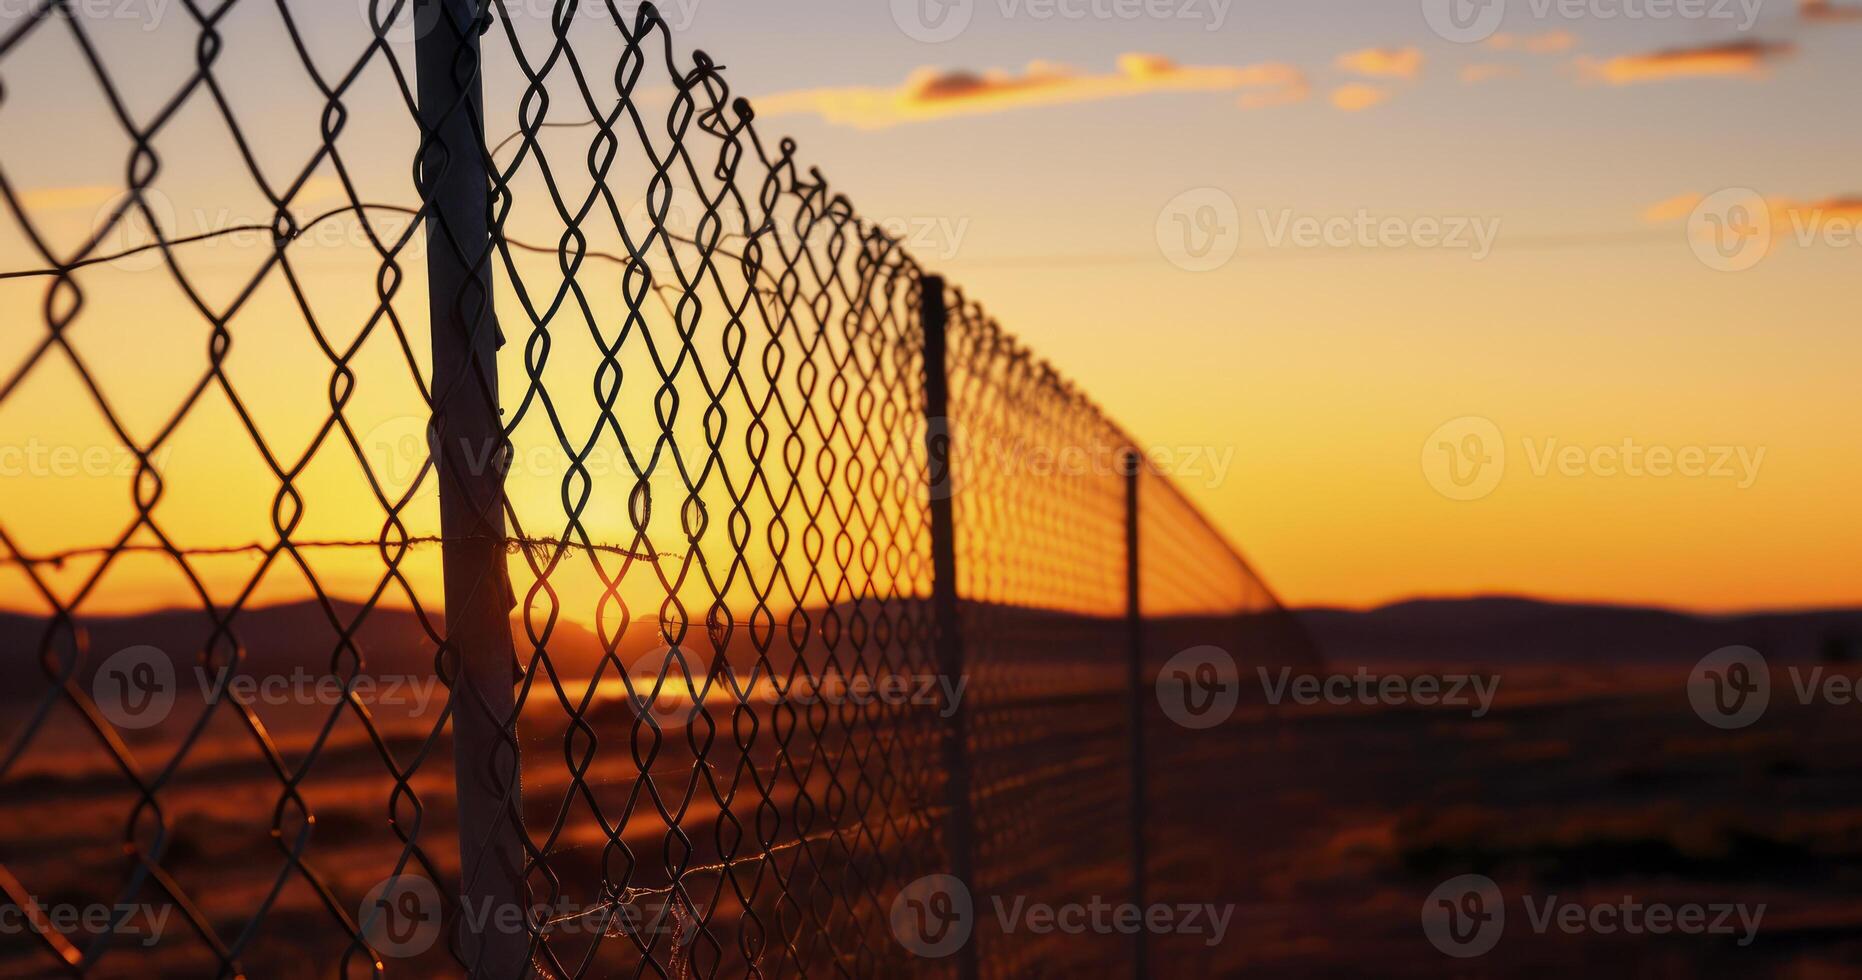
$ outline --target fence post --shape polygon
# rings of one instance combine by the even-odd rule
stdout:
[[[932,599],[937,667],[947,682],[954,684],[965,676],[964,650],[960,628],[955,549],[954,488],[954,434],[950,429],[947,342],[948,312],[943,278],[939,276],[923,276],[920,281],[920,321],[922,325],[930,531],[933,570]],[[967,711],[960,696],[950,706],[942,744],[947,783],[946,837],[952,874],[968,888],[975,889],[971,785],[967,743]],[[978,941],[974,931],[959,953],[959,976],[966,980],[979,977]],[[967,685],[947,689],[968,690]]]
[[[1139,495],[1143,460],[1136,450],[1128,448],[1120,456],[1125,485],[1125,565],[1128,650],[1128,690],[1131,763],[1130,767],[1132,879],[1133,902],[1140,910],[1147,907],[1146,787],[1145,704],[1149,693],[1144,682],[1144,623],[1140,589]],[[1134,931],[1134,977],[1148,977],[1148,944],[1145,929]]]
[[[508,614],[514,603],[506,569],[503,470],[496,353],[501,341],[493,307],[489,180],[485,163],[479,32],[484,0],[415,0],[414,7],[419,118],[422,129],[420,188],[425,213],[432,367],[433,415],[429,430],[439,489],[447,643],[458,653],[452,708],[460,858],[459,953],[471,976],[502,980],[526,976],[530,938],[527,930],[500,930],[494,923],[511,920],[493,911],[505,908],[523,909],[523,838],[517,745],[513,732],[515,658]]]

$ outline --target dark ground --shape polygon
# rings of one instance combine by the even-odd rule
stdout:
[[[1862,973],[1862,705],[1798,702],[1784,670],[1843,653],[1856,614],[1699,620],[1659,612],[1492,604],[1400,607],[1380,614],[1314,613],[1309,620],[1329,658],[1323,672],[1415,675],[1471,672],[1499,678],[1498,700],[1484,718],[1461,706],[1264,704],[1254,664],[1242,664],[1243,707],[1231,722],[1205,732],[1182,730],[1147,704],[1150,901],[1236,906],[1224,942],[1170,935],[1153,938],[1154,976],[1715,976],[1812,978]],[[975,696],[980,946],[988,976],[1129,976],[1130,941],[1121,936],[1002,936],[985,897],[999,892],[1047,901],[1123,900],[1129,891],[1128,737],[1111,623],[1029,621],[1020,626],[1051,640],[1040,658],[1008,658],[1010,635],[979,670],[1036,664],[1051,673],[986,680]],[[0,788],[0,862],[45,900],[103,901],[126,867],[121,846],[136,799],[71,712],[60,710]],[[164,864],[226,937],[237,935],[286,865],[273,831],[281,784],[258,760],[253,735],[227,713],[215,718],[187,768],[160,795],[173,843]],[[365,729],[343,718],[301,790],[318,820],[310,858],[340,905],[351,910],[402,849],[386,818],[393,781]],[[542,703],[526,734],[526,788],[533,826],[565,825],[552,853],[570,888],[593,889],[572,868],[599,866],[605,840],[568,778],[565,728]],[[1523,901],[1766,906],[1750,945],[1733,936],[1535,932]],[[304,882],[284,885],[242,960],[253,977],[335,976],[345,940]],[[1742,641],[1767,651],[1776,673],[1770,710],[1751,728],[1723,732],[1696,717],[1685,688],[1694,661],[1718,644]],[[1420,920],[1427,897],[1443,881],[1471,872],[1493,878],[1506,898],[1507,926],[1491,953],[1451,959],[1429,943]],[[448,743],[442,735],[412,782],[424,805],[419,841],[441,877],[454,873]],[[590,791],[607,813],[626,812],[637,768],[621,705],[609,706]],[[106,958],[98,976],[199,976],[200,940],[181,929],[145,957],[126,945]],[[625,835],[644,884],[675,839],[646,797],[637,797]],[[845,762],[842,783],[871,790],[888,771],[923,777],[926,730],[911,723],[893,761]],[[715,975],[741,975],[742,907],[721,891],[713,924]],[[681,821],[702,861],[715,854],[723,821],[702,783]],[[27,936],[0,935],[0,976],[40,976],[53,964]],[[771,799],[793,824],[799,787],[818,804],[836,796],[820,769],[787,775]],[[404,765],[425,741],[426,719],[378,717],[385,747]],[[689,786],[690,753],[669,743],[652,766],[673,805]],[[302,757],[314,717],[266,716],[284,759]],[[798,755],[848,760],[843,720]],[[1201,633],[1188,627],[1153,635],[1152,668]],[[447,975],[457,969],[436,956],[389,964],[388,975]],[[610,944],[593,976],[633,975],[625,939]],[[887,944],[873,907],[834,926]],[[162,761],[159,736],[131,740],[145,769]],[[751,902],[775,936],[782,914],[764,894]],[[758,818],[755,797],[731,807],[746,827]],[[1078,688],[1028,703],[1017,691],[1054,692],[1061,678]],[[791,888],[826,899],[804,870]],[[896,959],[894,973],[950,964]],[[24,720],[15,692],[3,735]],[[883,804],[864,798],[864,820],[873,823]],[[383,658],[417,670],[419,654]],[[877,850],[854,860],[870,873]],[[1855,664],[1825,668],[1855,679]],[[793,974],[766,955],[768,973]]]

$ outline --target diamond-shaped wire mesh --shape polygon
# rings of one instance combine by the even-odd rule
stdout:
[[[351,19],[292,2],[181,0],[147,37],[60,0],[0,24],[0,305],[0,432],[20,434],[0,505],[0,594],[14,686],[0,715],[0,892],[33,926],[0,938],[0,972],[105,975],[500,975],[484,936],[511,933],[536,976],[947,976],[966,958],[924,959],[896,935],[901,892],[923,876],[969,866],[978,911],[972,953],[986,976],[1128,971],[1127,937],[1005,934],[988,923],[988,895],[1056,903],[1131,894],[1133,765],[1150,778],[1153,895],[1227,887],[1205,831],[1209,776],[1234,755],[1204,735],[1189,746],[1154,718],[1139,762],[1127,709],[1155,699],[1129,683],[1125,482],[1115,461],[1133,443],[1076,389],[868,223],[783,141],[767,143],[704,53],[683,57],[657,11],[559,1],[543,17],[493,0],[472,20],[431,19],[433,4],[366,0]],[[1181,646],[1220,642],[1263,664],[1310,656],[1292,621],[1237,554],[1164,479],[1146,475],[1139,517],[1146,671]],[[928,292],[950,306],[945,364],[926,364]],[[481,699],[488,649],[513,682],[508,710]],[[948,370],[949,417],[927,420],[926,375]],[[951,534],[957,578],[936,582],[934,535]],[[965,673],[947,677],[939,636],[961,636]],[[51,921],[65,907],[104,908],[99,921]],[[937,589],[960,599],[955,622],[938,622]],[[952,502],[954,531],[933,519],[938,498]],[[274,112],[290,96],[315,113]],[[491,436],[460,438],[476,416]]]

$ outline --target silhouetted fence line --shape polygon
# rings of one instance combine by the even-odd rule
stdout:
[[[798,163],[793,141],[767,142],[706,54],[682,63],[661,15],[561,0],[542,21],[495,0],[378,0],[356,12],[293,4],[178,5],[192,47],[167,63],[60,0],[0,25],[0,121],[95,113],[111,125],[0,143],[1,299],[20,328],[0,353],[0,417],[110,458],[78,490],[39,481],[0,501],[1,624],[21,687],[0,726],[0,892],[30,927],[0,938],[0,969],[92,975],[981,976],[1132,974],[1195,968],[1202,952],[1123,932],[1080,936],[994,929],[989,900],[1159,902],[1232,886],[1223,850],[1184,815],[1217,799],[1247,719],[1197,734],[1159,711],[1159,664],[1186,647],[1217,645],[1249,665],[1309,661],[1305,636],[1238,552],[1088,397]],[[112,151],[124,185],[75,226],[57,214],[89,186],[43,186]],[[176,219],[187,197],[219,202],[255,199],[246,219],[189,231]],[[339,217],[358,223],[349,247],[314,255],[309,230]],[[61,907],[106,909],[89,925],[59,924]],[[288,85],[307,87],[314,112],[285,112]]]

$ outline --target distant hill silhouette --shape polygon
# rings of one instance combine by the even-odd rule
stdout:
[[[329,615],[315,602],[307,601],[244,610],[233,620],[233,630],[244,647],[243,671],[250,675],[289,674],[294,667],[314,671],[328,667],[339,646]],[[207,645],[212,627],[205,614],[196,609],[110,617],[80,617],[79,624],[88,633],[91,670],[102,657],[127,647],[145,645],[159,648],[178,658],[192,658]],[[402,609],[376,608],[364,620],[354,639],[370,674],[420,676],[433,672],[435,645],[414,612]],[[26,655],[32,662],[31,683],[5,686],[0,701],[35,696],[43,687],[36,660],[46,625],[42,618],[12,613],[0,613],[0,646]],[[579,625],[559,620],[549,645],[553,655],[559,649],[579,662],[594,662],[601,648],[597,637]],[[339,622],[353,622],[360,608],[353,603],[332,603]],[[429,613],[435,632],[444,629],[439,613]],[[81,673],[79,683],[88,685],[92,678]],[[643,640],[638,649],[650,647],[650,640]]]
[[[1362,611],[1321,607],[1296,611],[1329,663],[1340,664],[1389,661],[1514,664],[1559,663],[1594,665],[1692,662],[1724,645],[1748,645],[1781,663],[1862,658],[1862,608],[1707,615],[1647,607],[1557,603],[1517,597],[1496,596],[1459,599],[1417,599]]]
[[[966,630],[973,631],[972,667],[1002,666],[1088,674],[1123,687],[1124,618],[1099,618],[1001,605],[964,603]],[[768,659],[777,672],[791,668],[794,640],[804,638],[806,660],[818,670],[832,656],[845,671],[862,648],[868,670],[876,669],[879,650],[891,649],[887,669],[904,671],[928,666],[931,611],[922,599],[890,601],[883,627],[871,605],[807,609],[807,629],[792,634],[786,613],[761,627],[771,631]],[[231,625],[244,650],[240,673],[256,676],[328,672],[339,645],[330,614],[317,602],[303,601],[241,611]],[[176,609],[137,615],[79,618],[90,651],[77,680],[88,689],[100,661],[119,650],[144,645],[162,649],[179,664],[196,664],[212,632],[206,615],[198,609]],[[1148,656],[1159,661],[1180,649],[1212,642],[1229,648],[1245,663],[1306,659],[1303,647],[1283,656],[1279,647],[1290,639],[1272,616],[1258,620],[1191,616],[1147,621]],[[403,609],[379,608],[370,611],[356,635],[366,673],[376,677],[432,675],[436,645],[416,613]],[[36,699],[46,690],[36,659],[47,623],[37,616],[0,612],[0,649],[19,651],[31,666],[22,684],[0,686],[0,704]],[[544,646],[553,666],[570,678],[591,676],[603,657],[603,643],[593,630],[560,617]],[[625,665],[662,645],[657,621],[637,618],[616,645],[616,654]],[[726,645],[728,661],[747,674],[759,660],[750,626],[738,621]],[[685,649],[703,656],[713,648],[702,623],[689,626]],[[333,602],[336,621],[347,625],[358,615],[358,605]],[[534,650],[519,621],[513,630],[520,658]],[[900,662],[897,651],[908,645],[916,651],[917,663]],[[443,630],[441,614],[428,611],[433,631]],[[215,651],[215,663],[230,659],[226,651]]]
[[[1516,597],[1411,600],[1368,610],[1315,607],[1296,611],[1322,657],[1334,666],[1377,662],[1612,665],[1689,663],[1724,645],[1749,644],[1780,663],[1862,659],[1862,608],[1706,615],[1657,608],[1549,602]],[[327,668],[337,641],[324,609],[311,601],[244,610],[233,623],[245,649],[244,672],[255,675]],[[190,659],[206,644],[209,624],[199,610],[172,610],[140,615],[81,619],[92,650],[88,669],[109,652],[148,644]],[[414,612],[390,608],[371,611],[356,637],[371,675],[421,675],[432,672],[434,645]],[[1053,641],[1074,631],[1101,629],[1095,622],[1017,609],[1013,644],[1027,643],[1029,660],[1050,660],[1060,654]],[[602,643],[590,629],[560,618],[546,646],[553,663],[572,674],[586,674],[601,657]],[[46,624],[38,617],[0,612],[0,645],[34,660]],[[659,644],[655,622],[641,619],[617,646],[624,663]],[[1231,630],[1202,636],[1192,619],[1185,630],[1154,629],[1163,646],[1218,642],[1230,645]],[[35,697],[44,687],[35,664],[27,683],[0,687],[0,704]],[[739,625],[730,644],[732,662],[746,667],[756,660],[747,629]],[[349,622],[357,613],[354,604],[336,603],[338,618]],[[690,650],[710,649],[701,631],[693,633]],[[787,636],[776,639],[774,659],[786,657]],[[819,636],[810,638],[811,662],[823,652]],[[817,609],[810,616],[818,626],[827,614]],[[519,653],[530,650],[519,628]]]

